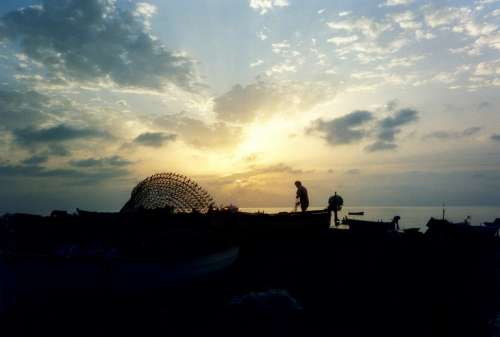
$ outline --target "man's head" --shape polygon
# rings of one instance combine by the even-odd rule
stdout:
[[[301,182],[299,181],[295,181],[295,185],[298,189],[301,185],[302,186]]]

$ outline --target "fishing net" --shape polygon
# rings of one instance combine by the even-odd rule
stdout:
[[[175,212],[190,212],[194,210],[203,213],[207,212],[214,203],[212,198],[207,191],[206,191],[195,182],[187,177],[176,173],[160,173],[149,177],[138,184],[132,191],[130,200],[122,207],[121,212],[131,212],[143,209],[169,209]]]

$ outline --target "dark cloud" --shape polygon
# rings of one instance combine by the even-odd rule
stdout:
[[[232,147],[238,144],[242,137],[242,128],[237,126],[233,126],[223,122],[217,122],[209,124],[197,119],[186,116],[184,113],[177,114],[159,117],[154,121],[154,125],[161,126],[178,134],[181,139],[187,143],[196,147],[203,148],[225,148]]]
[[[48,155],[36,155],[32,156],[23,160],[22,163],[25,165],[38,165],[44,163],[48,161],[49,157]]]
[[[386,117],[379,122],[379,127],[381,128],[384,135],[384,140],[394,140],[394,134],[390,135],[390,132],[397,133],[398,128],[406,124],[416,121],[418,118],[418,113],[415,109],[406,108],[397,111],[393,116]]]
[[[76,183],[96,183],[108,179],[125,176],[129,174],[128,170],[116,167],[104,168],[90,171],[86,170],[79,170],[67,168],[48,168],[38,165],[18,165],[0,164],[0,178],[12,178],[19,177],[24,179],[31,178],[59,178],[68,179]]]
[[[397,148],[397,144],[391,142],[381,141],[377,141],[374,143],[369,145],[364,149],[369,152],[385,151],[389,150],[393,150]]]
[[[341,117],[327,121],[320,119],[313,121],[312,126],[307,129],[305,133],[318,133],[331,145],[350,144],[358,142],[366,138],[375,138],[373,143],[365,148],[366,151],[371,152],[397,149],[396,136],[402,131],[402,127],[418,120],[418,111],[408,108],[404,108],[393,112],[390,116],[378,120],[374,123],[369,123],[374,120],[374,113],[362,110],[355,111]],[[399,103],[395,100],[388,103],[387,110],[393,110]]]
[[[47,128],[36,128],[32,126],[25,128],[12,131],[16,141],[17,142],[22,145],[31,146],[39,144],[54,143],[69,141],[77,139],[104,138],[109,138],[110,136],[107,132],[92,128],[79,128],[63,124]]]
[[[7,128],[17,128],[32,124],[36,124],[45,119],[43,112],[48,108],[49,98],[34,91],[27,91],[21,90],[17,91],[13,90],[0,90],[0,125]]]
[[[424,141],[425,140],[432,139],[443,140],[458,139],[468,137],[477,134],[483,128],[479,127],[470,127],[460,131],[450,131],[440,130],[431,132],[423,136]]]
[[[307,131],[308,133],[313,132],[319,132],[327,141],[330,145],[348,144],[360,141],[367,136],[367,131],[361,127],[365,125],[373,119],[373,114],[368,111],[355,111],[343,116],[332,120],[326,121],[319,119],[313,122],[313,124]]]
[[[60,144],[48,144],[48,148],[47,152],[49,155],[65,157],[65,156],[69,156],[71,153],[68,149]]]
[[[141,134],[134,139],[134,143],[145,146],[154,147],[160,147],[164,144],[168,142],[173,141],[177,138],[178,135],[161,132],[147,132]]]
[[[77,167],[98,167],[113,166],[117,167],[126,166],[130,165],[132,162],[123,158],[119,156],[110,156],[112,157],[96,158],[90,158],[78,160],[74,160],[70,161],[70,164]]]
[[[55,81],[63,82],[67,79],[79,81],[110,80],[121,86],[154,89],[160,89],[171,83],[190,90],[199,86],[193,60],[183,55],[169,51],[149,30],[147,18],[139,12],[118,8],[114,0],[43,0],[40,5],[27,7],[7,13],[1,18],[0,35],[17,44],[28,57],[46,66],[48,73]]]
[[[378,121],[376,128],[376,141],[365,148],[366,151],[371,152],[393,150],[397,148],[396,139],[396,135],[400,133],[403,126],[409,124],[418,120],[418,111],[410,108],[405,108],[398,110],[391,116],[386,117]]]
[[[491,137],[491,139],[495,141],[499,141],[500,143],[500,134],[493,134]]]

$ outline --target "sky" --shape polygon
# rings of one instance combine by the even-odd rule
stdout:
[[[54,209],[120,210],[136,183],[157,172],[177,172],[193,178],[212,195],[219,205],[235,204],[241,207],[293,207],[295,195],[294,180],[301,180],[309,192],[312,206],[323,206],[335,191],[342,195],[346,205],[386,206],[500,205],[500,0],[451,1],[387,0],[330,1],[274,0],[148,1],[116,0],[1,0],[0,11],[0,212],[26,212],[46,214]]]

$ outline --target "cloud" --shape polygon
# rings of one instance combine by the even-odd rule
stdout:
[[[370,18],[364,17],[359,18],[346,20],[328,22],[327,25],[333,30],[337,31],[352,32],[356,32],[362,36],[371,39],[375,39],[381,34],[389,29],[391,26],[385,23],[378,22]]]
[[[268,37],[268,36],[265,30],[262,30],[257,33],[257,37],[262,41],[265,41]]]
[[[404,11],[406,12],[392,13],[388,15],[388,16],[394,20],[400,27],[401,29],[406,30],[416,30],[421,28],[422,27],[422,23],[418,21],[414,13],[410,11]]]
[[[391,141],[394,140],[394,136],[400,126],[416,121],[418,118],[418,113],[415,109],[405,108],[404,109],[398,110],[393,116],[389,116],[383,119],[379,123],[379,127],[381,130],[382,139]]]
[[[491,137],[492,140],[500,142],[500,134],[493,134]]]
[[[275,8],[281,7],[285,7],[289,6],[288,0],[250,0],[249,5],[253,10],[258,11],[260,15],[263,15],[267,13]]]
[[[290,47],[290,45],[287,40],[283,40],[285,41],[274,43],[272,43],[272,52],[276,54],[280,54],[289,49]]]
[[[386,110],[390,112],[393,111],[399,106],[400,102],[398,99],[394,99],[388,102],[387,103],[385,107],[386,107]]]
[[[0,125],[9,128],[17,128],[32,124],[36,124],[39,123],[45,119],[44,112],[49,108],[50,98],[35,91],[17,90],[0,90]]]
[[[21,129],[17,129],[13,131],[16,142],[22,145],[29,146],[40,144],[64,142],[79,139],[104,138],[109,138],[110,136],[107,132],[100,130],[86,127],[82,128],[78,128],[69,125],[61,124],[56,126],[45,128],[37,128],[33,126]]]
[[[65,157],[63,156],[69,156],[71,153],[68,149],[60,144],[48,144],[47,152],[49,155]]]
[[[440,140],[447,140],[464,138],[469,137],[478,133],[483,128],[479,127],[470,127],[460,131],[451,131],[439,130],[431,132],[423,136],[424,141],[425,140],[433,140],[431,139]]]
[[[249,65],[251,68],[259,66],[263,64],[264,62],[263,60],[259,59],[257,60],[256,61],[249,64]]]
[[[284,62],[286,63],[279,64],[272,66],[269,70],[265,71],[267,76],[271,76],[274,74],[293,73],[297,72],[297,68],[296,66],[289,63],[290,62]]]
[[[451,7],[446,7],[439,9],[435,9],[431,11],[425,16],[425,20],[428,26],[432,28],[440,27],[449,25],[456,21],[460,19],[462,15],[469,11],[465,8],[460,9]]]
[[[233,126],[223,122],[208,123],[188,116],[184,113],[169,115],[160,117],[154,120],[154,125],[160,126],[176,133],[181,140],[189,144],[199,148],[203,148],[216,149],[233,147],[238,144],[242,137],[242,128],[237,126]]]
[[[134,139],[134,143],[145,146],[152,147],[160,147],[164,144],[175,140],[178,135],[161,132],[146,132],[141,134]]]
[[[418,120],[418,111],[410,108],[404,108],[394,112],[392,116],[386,117],[378,121],[375,131],[376,135],[376,141],[365,148],[368,152],[391,150],[397,148],[396,139],[396,135],[400,133],[403,126],[409,124]]]
[[[415,109],[406,108],[395,110],[399,103],[399,100],[392,100],[386,104],[386,110],[392,114],[382,119],[375,120],[373,112],[362,110],[355,111],[341,117],[327,121],[320,119],[313,121],[312,126],[305,130],[307,134],[316,133],[323,137],[330,145],[353,144],[361,141],[365,139],[374,139],[373,143],[365,147],[366,152],[371,152],[397,149],[396,137],[402,130],[403,126],[415,122],[418,118],[418,113]]]
[[[382,151],[393,150],[397,148],[397,144],[391,142],[383,141],[378,140],[364,148],[368,152],[373,152]]]
[[[253,178],[260,176],[268,175],[283,174],[295,176],[300,175],[307,173],[303,170],[299,169],[295,169],[288,165],[283,163],[279,163],[266,166],[250,166],[249,169],[243,172],[235,173],[222,177],[215,179],[213,183],[221,185],[227,184],[231,184],[236,183],[240,185],[244,184]]]
[[[385,19],[381,20],[377,20],[363,16],[363,17],[332,21],[327,23],[327,26],[333,31],[335,35],[327,40],[328,42],[336,45],[335,53],[339,59],[346,60],[349,56],[363,64],[382,60],[395,53],[410,42],[407,36],[400,34],[395,34],[391,33],[394,29],[394,24],[389,20]]]
[[[24,179],[31,178],[58,178],[69,179],[75,182],[84,183],[97,183],[106,180],[126,176],[129,174],[128,170],[114,167],[108,168],[103,168],[96,170],[88,171],[65,168],[48,168],[37,165],[12,165],[0,164],[0,178],[9,178],[20,177]]]
[[[83,168],[96,167],[104,167],[108,166],[113,167],[118,167],[127,166],[131,164],[132,162],[119,156],[110,156],[112,157],[96,158],[90,158],[70,161],[70,165]]]
[[[48,155],[36,155],[32,156],[23,160],[22,163],[22,164],[31,166],[34,165],[38,165],[44,163],[48,161],[49,157]]]
[[[170,51],[155,37],[149,31],[149,17],[154,14],[154,7],[143,3],[138,4],[135,11],[119,8],[114,0],[64,0],[43,0],[41,5],[27,7],[7,13],[1,18],[0,35],[19,46],[23,53],[32,60],[45,66],[51,79],[63,83],[67,81],[88,82],[111,82],[119,86],[160,90],[171,83],[187,90],[193,90],[199,86],[193,59],[179,53]]]
[[[478,63],[475,70],[474,75],[479,76],[496,76],[500,75],[500,59],[496,60],[487,62],[482,62]]]
[[[214,99],[214,109],[219,119],[228,121],[247,122],[253,120],[257,113],[267,107],[272,108],[276,101],[274,92],[263,82],[256,82],[258,83],[248,85],[244,87],[240,85],[236,85],[228,92]]]
[[[319,133],[329,144],[333,145],[348,144],[360,141],[367,136],[367,131],[361,127],[364,126],[373,119],[373,114],[368,111],[355,111],[343,116],[332,120],[326,121],[319,119],[313,122],[313,124],[307,131],[308,133],[315,132]]]
[[[387,7],[400,6],[409,5],[413,3],[415,1],[413,0],[387,0],[383,3],[378,5],[380,6],[378,7]]]
[[[360,38],[356,35],[352,35],[350,36],[341,36],[333,37],[328,39],[327,42],[334,44],[337,46],[349,44],[358,40]]]
[[[246,85],[247,86],[236,85],[230,90],[214,99],[214,111],[218,119],[222,121],[244,123],[251,122],[258,118],[265,118],[277,113],[285,111],[289,113],[304,112],[325,101],[332,99],[335,95],[336,89],[330,82],[323,82],[319,81],[311,82],[290,82],[276,83],[260,81]]]

